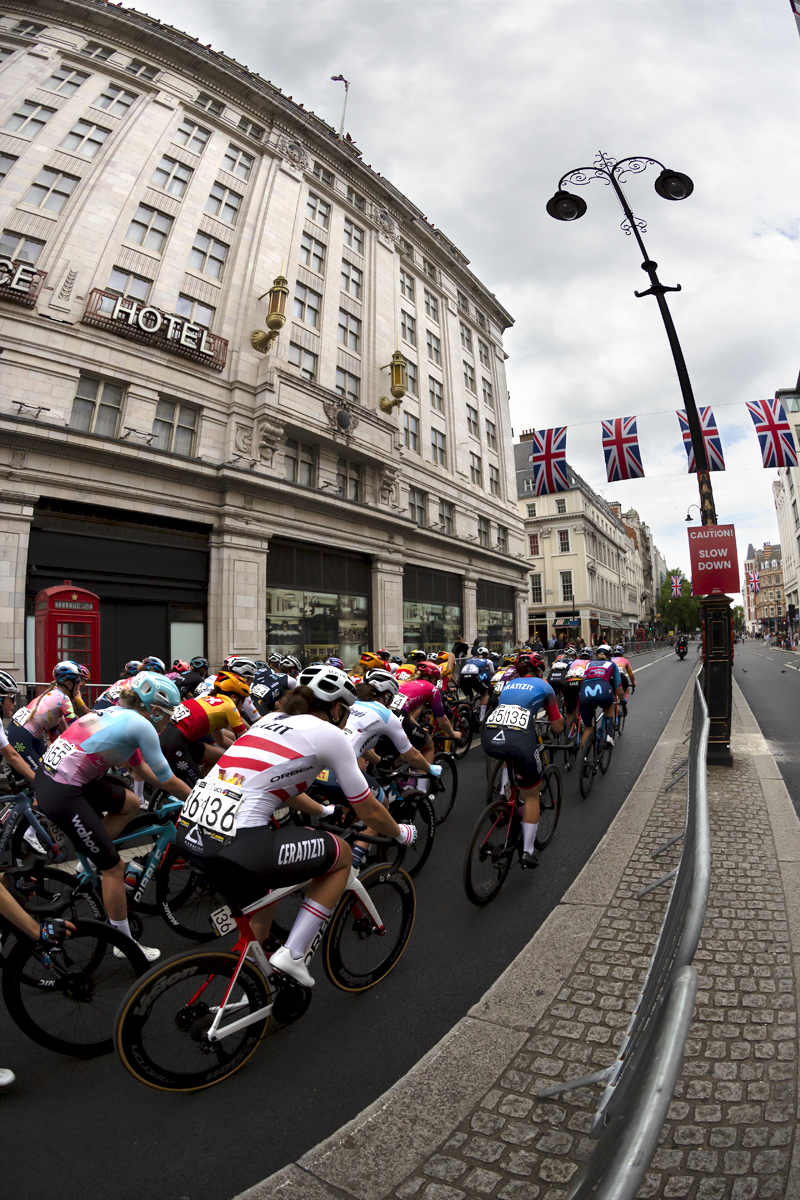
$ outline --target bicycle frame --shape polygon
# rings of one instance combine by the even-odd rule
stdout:
[[[134,902],[139,902],[143,897],[147,887],[152,880],[168,848],[176,839],[175,825],[171,821],[164,823],[154,823],[150,826],[127,834],[123,832],[118,838],[114,839],[114,846],[119,850],[124,848],[154,834],[158,834],[155,845],[149,854],[147,862],[132,897]],[[88,886],[96,890],[100,884],[100,877],[96,868],[81,850],[76,850],[81,869],[77,888]],[[177,813],[182,806],[182,801],[176,800],[160,807],[159,813]]]
[[[54,855],[54,861],[62,864],[65,860],[64,855],[58,845],[52,842],[35,815],[30,796],[26,791],[7,798],[9,805],[0,818],[3,830],[0,840],[0,859],[6,850],[20,817],[24,815],[43,845],[49,846]]]

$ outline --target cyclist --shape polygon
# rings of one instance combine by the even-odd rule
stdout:
[[[291,677],[296,678],[303,669],[300,659],[293,655],[286,655],[281,658],[280,663],[281,669]]]
[[[564,693],[564,686],[569,669],[575,657],[575,652],[568,649],[559,653],[552,663],[547,675],[547,679],[558,698],[562,697]]]
[[[35,770],[10,743],[2,726],[0,724],[0,754],[15,772],[29,782],[34,780]],[[0,670],[0,697],[2,697],[2,716],[5,720],[12,715],[18,692],[18,686],[16,681],[8,672]]]
[[[425,708],[429,707],[437,726],[452,740],[460,740],[461,732],[454,730],[446,711],[440,686],[441,674],[438,664],[425,660],[416,663],[415,678],[399,684],[399,693],[392,703],[392,709],[399,714],[405,714],[413,724],[413,731],[409,736],[412,746],[421,752],[427,763],[433,762],[434,746],[432,738],[427,729],[419,724],[417,719]],[[419,782],[421,790],[426,791],[428,781],[424,779]]]
[[[256,672],[250,686],[250,699],[259,717],[263,717],[274,711],[276,707],[280,707],[281,700],[289,691],[297,685],[296,679],[287,673],[278,670],[279,661],[272,666],[268,665]]]
[[[402,684],[414,679],[416,674],[416,664],[410,661],[397,664],[397,668],[394,673],[399,683]]]
[[[187,697],[174,712],[171,720],[159,734],[161,751],[177,776],[193,787],[200,777],[200,764],[211,765],[220,759],[233,740],[245,733],[247,728],[240,713],[240,707],[249,694],[249,686],[244,678],[224,670],[215,676],[213,694],[198,698]]]
[[[578,709],[580,688],[588,662],[593,658],[593,650],[589,647],[585,647],[573,657],[563,682],[563,697],[565,714],[570,719],[574,717]],[[575,731],[570,729],[569,737]]]
[[[356,695],[354,684],[342,670],[323,665],[302,670],[296,690],[285,700],[286,711],[265,716],[225,754],[206,780],[202,781],[178,821],[178,844],[183,854],[200,861],[213,882],[234,903],[245,906],[259,900],[267,890],[313,878],[285,944],[270,956],[272,966],[309,988],[315,983],[304,963],[306,953],[345,889],[352,862],[350,847],[333,834],[292,825],[276,829],[269,820],[277,808],[287,803],[309,813],[323,813],[323,807],[301,795],[324,767],[334,771],[346,800],[369,826],[405,845],[413,844],[417,831],[412,825],[399,826],[369,790],[343,726]],[[273,914],[269,908],[251,918],[252,930],[262,943],[269,933]],[[214,821],[222,810],[229,834],[217,829]],[[198,807],[195,802],[206,795],[212,798]],[[188,818],[186,812],[194,812],[199,820]]]
[[[443,649],[436,653],[435,660],[439,666],[444,680],[448,681],[453,677],[456,667],[456,660],[452,652]]]
[[[491,715],[481,734],[482,747],[489,757],[503,759],[513,771],[522,803],[523,866],[533,869],[539,865],[535,842],[539,819],[539,795],[543,771],[537,735],[531,723],[533,716],[544,706],[553,733],[559,734],[565,725],[553,689],[541,676],[545,662],[538,653],[519,654],[516,663],[517,676],[503,687],[498,706]],[[524,710],[528,715],[509,713],[509,709]]]
[[[399,684],[388,670],[375,669],[368,672],[364,679],[356,688],[357,700],[349,710],[345,733],[350,740],[358,759],[373,764],[379,764],[382,756],[374,750],[376,744],[384,737],[390,740],[395,754],[411,765],[423,775],[441,775],[441,768],[430,769],[430,764],[411,743],[409,731],[415,728],[405,713],[392,711],[392,701],[399,693]]]
[[[110,923],[130,937],[123,864],[113,842],[139,808],[139,798],[120,783],[103,778],[109,769],[128,763],[132,769],[147,767],[160,785],[183,800],[191,789],[175,775],[160,750],[158,735],[179,703],[179,692],[173,681],[152,672],[139,672],[122,690],[117,705],[100,714],[90,713],[74,722],[47,750],[33,785],[40,810],[69,836],[74,845],[102,871],[102,896]],[[161,952],[141,946],[149,961],[155,960]]]
[[[635,692],[636,683],[634,673],[630,662],[625,655],[625,646],[621,643],[615,646],[612,657],[612,661],[616,664],[619,669],[624,694],[622,702],[624,707],[627,708],[627,693],[630,687],[631,693]]]
[[[490,683],[495,670],[487,648],[479,647],[475,656],[469,658],[462,666],[459,678],[459,685],[462,691],[471,699],[480,694],[480,721],[484,720],[489,697]]]
[[[141,670],[142,664],[140,660],[132,660],[125,664],[118,680],[100,693],[92,706],[92,711],[100,712],[116,704],[121,689],[127,682],[131,678]]]
[[[76,719],[74,701],[79,692],[82,677],[79,665],[68,660],[57,663],[53,671],[53,683],[42,693],[31,702],[14,713],[6,731],[7,740],[34,771],[38,769],[47,744],[50,731],[57,728],[62,731]]]
[[[584,748],[593,734],[593,721],[595,707],[602,707],[606,721],[606,742],[613,747],[614,739],[611,730],[613,726],[613,703],[616,695],[620,700],[624,697],[619,668],[611,659],[611,647],[606,643],[601,643],[595,650],[596,657],[586,665],[580,686],[579,699],[581,719],[585,726],[582,741]]]
[[[363,678],[367,671],[375,669],[384,669],[385,663],[381,656],[371,651],[364,651],[360,656],[356,665],[353,669],[354,673]]]
[[[179,689],[182,699],[195,694],[196,689],[205,681],[209,671],[209,661],[203,656],[196,656],[189,661],[188,668],[175,681]]]
[[[166,667],[165,662],[156,656],[146,656],[141,665],[141,670],[161,674],[166,674]]]

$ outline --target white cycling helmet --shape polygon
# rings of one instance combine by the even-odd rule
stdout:
[[[363,682],[369,685],[377,692],[381,694],[397,695],[399,691],[399,685],[395,677],[390,671],[376,668],[367,672],[363,678]]]
[[[317,698],[325,703],[342,702],[349,708],[357,699],[355,686],[352,681],[343,670],[323,664],[319,666],[310,666],[301,671],[297,681],[299,686],[308,686]]]
[[[608,656],[612,653],[610,645],[606,643],[603,643],[596,646],[595,650],[597,654],[602,654]]]
[[[18,691],[18,686],[16,681],[12,675],[5,671],[0,671],[0,697],[4,698],[17,696]]]
[[[250,679],[255,676],[257,669],[255,662],[247,658],[235,656],[230,656],[224,661],[223,670],[242,676],[243,678]]]

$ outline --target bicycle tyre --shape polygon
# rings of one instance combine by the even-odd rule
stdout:
[[[2,979],[2,992],[9,1014],[18,1026],[31,1040],[54,1052],[89,1059],[113,1050],[114,1017],[122,997],[131,988],[131,981],[146,972],[148,962],[137,944],[112,926],[93,920],[76,921],[76,930],[59,949],[49,952],[49,964],[37,957],[33,942],[28,939],[18,941],[8,954]],[[121,951],[118,957],[112,953],[113,949]]]
[[[454,758],[459,759],[465,756],[471,747],[474,732],[472,722],[472,706],[470,702],[460,701],[453,706],[453,713],[451,721],[454,730],[462,733],[459,741],[450,738],[451,752]]]
[[[142,900],[134,902],[132,896],[128,893],[128,905],[131,910],[146,915],[157,915],[161,910],[157,895],[157,881],[160,866],[150,880]],[[116,848],[125,862],[136,860],[146,864],[155,846],[161,831],[145,836],[139,845],[132,844]],[[126,837],[140,829],[152,828],[154,824],[154,817],[144,812],[133,817],[120,835]],[[139,849],[141,845],[147,847],[143,852]]]
[[[413,928],[416,912],[416,896],[413,883],[405,871],[378,864],[360,876],[359,883],[366,889],[384,924],[384,934],[378,934],[369,915],[362,910],[357,893],[350,891],[345,892],[325,933],[323,961],[329,980],[340,990],[353,993],[362,992],[376,985],[395,967],[406,947]]]
[[[623,734],[627,716],[627,706],[620,705],[617,717],[617,722],[616,726],[617,732],[621,737]]]
[[[458,788],[458,772],[456,764],[456,757],[452,753],[438,752],[434,756],[434,763],[442,766],[442,773],[439,779],[430,778],[427,792],[434,810],[437,825],[441,825],[448,817],[454,805]]]
[[[216,950],[190,949],[157,964],[130,988],[117,1009],[114,1043],[125,1068],[139,1081],[158,1090],[173,1092],[199,1091],[227,1079],[246,1063],[267,1031],[270,1015],[213,1044],[203,1037],[203,1029],[213,1018],[209,1010],[221,1002],[240,959],[237,954]],[[259,970],[246,960],[235,981],[252,1013],[267,1006],[273,998],[273,991]],[[207,977],[203,1000],[195,1003],[194,1014],[186,1011],[201,987],[203,975]],[[236,1020],[244,1014],[237,1008]]]
[[[593,786],[595,770],[595,744],[592,737],[588,742],[583,742],[578,752],[576,763],[576,769],[578,774],[580,794],[583,798],[587,798]]]
[[[11,835],[10,844],[11,864],[19,866],[29,865],[44,858],[51,863],[56,861],[51,851],[47,848],[45,856],[39,855],[23,836],[31,826],[22,813],[17,820]],[[77,858],[76,850],[71,841],[64,831],[37,809],[35,815],[45,831],[59,848],[63,855],[63,862],[74,862]]]
[[[537,849],[542,850],[550,844],[555,834],[560,816],[562,797],[562,783],[560,773],[557,767],[549,764],[544,770],[540,792],[540,813],[535,844]]]
[[[599,749],[599,767],[601,774],[605,775],[609,769],[614,747],[605,740],[605,735],[603,735],[603,741],[602,745]]]
[[[508,798],[508,793],[502,788],[502,776],[503,770],[506,765],[502,759],[492,759],[487,757],[487,766],[489,770],[486,804],[488,805]]]
[[[417,829],[417,838],[410,847],[402,847],[396,843],[388,846],[382,845],[378,847],[378,862],[389,864],[397,868],[402,867],[411,879],[417,876],[427,861],[433,846],[437,823],[434,809],[430,796],[421,792],[416,791],[403,793],[400,798],[390,805],[391,814],[397,822],[412,823]]]
[[[213,889],[202,869],[183,857],[176,845],[170,845],[156,875],[156,896],[159,910],[165,922],[179,935],[198,942],[211,941],[215,935],[210,919],[211,912],[225,904],[225,898]]]
[[[480,815],[474,827],[464,859],[463,878],[466,895],[470,902],[479,907],[483,907],[492,901],[500,891],[510,869],[512,857],[519,838],[518,827],[516,837],[512,836],[512,844],[508,845],[509,804],[502,800],[489,805]]]

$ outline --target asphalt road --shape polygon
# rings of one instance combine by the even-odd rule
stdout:
[[[775,649],[757,642],[746,642],[735,645],[734,676],[748,703],[776,760],[796,810],[800,817],[800,739],[798,735],[798,714],[800,710],[800,654]]]
[[[574,772],[564,776],[564,802],[558,831],[535,873],[513,869],[497,901],[481,911],[466,901],[461,880],[463,851],[485,797],[485,757],[474,748],[459,765],[459,794],[452,814],[440,828],[430,860],[417,880],[418,915],[410,943],[396,969],[380,984],[360,997],[344,994],[329,984],[319,963],[313,968],[318,982],[311,1007],[301,1021],[265,1041],[237,1076],[217,1087],[192,1095],[171,1095],[146,1088],[127,1074],[114,1055],[84,1063],[53,1054],[28,1041],[2,1011],[0,1063],[15,1070],[17,1082],[0,1093],[5,1190],[17,1200],[37,1200],[55,1186],[61,1200],[112,1195],[117,1200],[226,1200],[293,1160],[349,1120],[396,1081],[461,1018],[531,938],[594,851],[654,748],[697,661],[693,653],[682,663],[667,647],[635,659],[638,685],[625,733],[618,741],[608,776],[598,777],[588,800],[581,800]],[[186,947],[157,917],[146,923],[145,940],[170,954]]]

